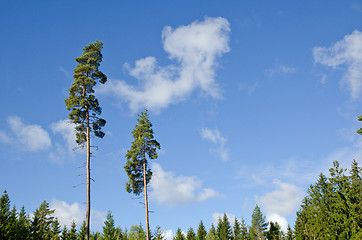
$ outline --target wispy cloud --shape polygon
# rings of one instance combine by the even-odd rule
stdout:
[[[280,64],[276,64],[274,67],[266,69],[264,72],[264,74],[268,76],[281,75],[294,73],[296,72],[296,68]]]
[[[212,149],[211,151],[219,155],[219,156],[223,161],[227,161],[229,160],[230,150],[225,146],[227,141],[227,139],[221,135],[220,131],[218,129],[214,129],[205,128],[201,129],[201,134],[203,139],[208,140],[219,146],[215,149]]]
[[[152,163],[152,168],[154,173],[150,184],[151,188],[150,197],[154,199],[161,204],[165,204],[169,206],[184,205],[193,203],[202,202],[208,199],[213,198],[218,198],[223,196],[211,188],[202,188],[202,181],[194,176],[177,176],[172,172],[168,172],[164,171],[160,165],[156,163]]]
[[[362,87],[362,33],[355,29],[350,35],[346,35],[343,39],[337,42],[330,47],[314,47],[313,52],[314,62],[336,69],[338,67],[345,67],[346,69],[344,74],[340,82],[342,85],[347,87],[353,99],[359,98],[361,93]]]
[[[30,151],[36,151],[48,149],[52,144],[48,132],[43,129],[40,125],[32,124],[25,124],[21,118],[17,116],[11,116],[7,118],[7,122],[10,130],[10,132],[6,132],[2,131],[0,133],[0,141],[6,143],[15,145],[23,150]]]
[[[163,48],[169,54],[169,58],[177,63],[163,67],[158,65],[156,58],[151,56],[138,60],[133,68],[130,64],[124,65],[130,75],[138,80],[138,85],[131,85],[121,80],[109,80],[105,85],[98,87],[98,92],[106,94],[111,94],[124,101],[128,102],[131,110],[135,112],[144,107],[156,110],[166,108],[169,104],[179,102],[186,99],[191,92],[198,88],[208,95],[214,98],[221,98],[221,91],[219,85],[215,79],[215,70],[218,65],[216,59],[223,54],[230,51],[228,43],[230,30],[229,23],[226,19],[220,17],[216,18],[207,18],[202,22],[195,21],[189,25],[183,26],[173,29],[168,26],[163,29],[162,36]]]

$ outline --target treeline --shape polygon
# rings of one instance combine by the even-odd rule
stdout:
[[[185,234],[179,227],[172,239],[177,240],[260,240],[267,239],[280,240],[329,239],[362,239],[362,170],[354,160],[348,175],[347,169],[340,168],[339,163],[334,161],[329,178],[321,173],[317,182],[309,187],[307,196],[305,197],[297,214],[294,230],[289,226],[285,234],[277,222],[268,222],[257,204],[252,213],[251,225],[247,225],[243,219],[228,219],[226,213],[219,219],[217,225],[213,225],[207,230],[201,220],[196,232],[191,226]],[[58,219],[53,217],[54,210],[50,209],[49,204],[45,200],[35,212],[29,217],[23,206],[19,212],[15,206],[11,207],[9,196],[5,190],[0,200],[0,240],[83,240],[85,236],[85,221],[78,229],[74,221],[70,226],[61,226]],[[116,227],[112,213],[108,213],[101,232],[90,233],[90,239],[95,240],[146,240],[146,232],[141,224],[132,226],[129,230]],[[166,239],[164,234],[159,226],[151,234],[151,239],[156,240]]]

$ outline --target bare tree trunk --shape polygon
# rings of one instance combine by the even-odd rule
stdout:
[[[146,167],[145,150],[145,141],[144,143],[143,160],[143,165],[144,187],[145,205],[146,223],[146,240],[150,240],[149,235],[149,219],[148,202],[147,189],[146,172]]]
[[[87,137],[86,135],[87,141],[87,168],[86,166],[87,170],[87,203],[86,216],[85,235],[85,240],[89,240],[90,216],[90,136],[89,117],[89,111],[87,106],[86,107],[87,128]]]

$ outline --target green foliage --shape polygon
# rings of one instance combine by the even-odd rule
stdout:
[[[39,239],[46,240],[51,239],[52,234],[51,233],[51,226],[54,218],[52,216],[55,210],[51,210],[49,209],[49,205],[50,204],[45,201],[43,201],[39,208],[35,210],[33,219],[31,223],[31,238],[34,239]]]
[[[157,159],[157,154],[156,149],[160,149],[160,145],[154,138],[153,133],[152,124],[149,120],[148,110],[146,110],[140,114],[138,120],[137,118],[138,123],[135,128],[132,132],[134,139],[131,148],[127,152],[126,156],[127,162],[124,168],[129,178],[129,182],[126,183],[126,189],[129,193],[133,192],[135,195],[139,195],[143,191],[144,187],[144,172],[146,172],[145,179],[146,177],[146,184],[148,184],[150,180],[152,175],[152,171],[148,167],[148,159]]]
[[[195,239],[200,240],[205,240],[206,238],[207,232],[202,220],[201,220],[199,224],[197,234],[197,238]]]
[[[132,225],[128,234],[128,240],[146,240],[146,232],[143,227],[141,223],[138,225]]]
[[[67,240],[77,240],[76,225],[75,221],[73,221],[71,225],[71,228],[67,236]]]
[[[178,228],[174,237],[173,236],[173,240],[186,240],[186,239],[182,232],[180,228]]]
[[[74,71],[74,81],[69,91],[69,96],[65,101],[67,109],[71,111],[69,117],[72,122],[76,124],[76,142],[80,145],[84,145],[87,140],[86,135],[86,130],[88,125],[87,118],[90,120],[89,125],[95,136],[98,137],[103,138],[104,134],[100,129],[105,126],[106,121],[96,116],[101,114],[102,110],[97,99],[95,97],[93,88],[98,81],[103,85],[107,80],[106,75],[99,71],[100,62],[102,61],[102,56],[101,51],[103,47],[103,42],[97,41],[84,47],[82,55],[75,59],[78,64]]]
[[[196,240],[196,235],[192,227],[190,227],[187,233],[186,238],[188,240]]]
[[[106,217],[106,219],[104,223],[103,230],[103,236],[105,240],[110,240],[114,239],[116,231],[116,230],[113,217],[110,210],[108,213]]]
[[[288,240],[293,240],[294,239],[293,235],[293,231],[288,223],[287,231],[285,235],[285,238],[283,239]]]
[[[56,219],[52,222],[51,227],[51,239],[54,240],[60,240],[61,227],[60,226],[59,222],[57,218],[54,218]]]
[[[233,235],[231,226],[226,214],[224,212],[223,219],[219,218],[218,222],[217,231],[217,235],[220,240],[227,240],[232,239]]]
[[[307,239],[311,238],[320,239],[360,239],[362,228],[362,185],[361,170],[356,161],[353,161],[350,175],[346,175],[346,169],[339,168],[339,164],[336,160],[329,171],[331,176],[328,178],[321,173],[316,184],[310,186],[308,190],[308,194],[304,199],[302,203],[301,208],[297,213],[297,217],[295,225],[295,235],[296,239]]]
[[[87,222],[83,221],[81,226],[79,230],[80,230],[77,237],[77,240],[83,240],[85,239],[86,231],[86,223]]]
[[[60,239],[63,240],[67,240],[68,235],[68,231],[66,227],[67,226],[64,226],[62,231],[61,234]]]
[[[236,217],[234,221],[233,232],[233,239],[236,240],[241,240],[242,238],[241,233],[242,229],[241,231],[241,226],[238,220],[237,219]]]
[[[266,221],[266,217],[263,214],[258,206],[257,204],[253,211],[252,216],[252,225],[250,226],[249,233],[249,237],[252,239],[257,239],[264,240],[265,238],[265,233],[268,225]]]
[[[206,237],[207,240],[217,240],[218,238],[216,231],[215,226],[212,224],[208,233]]]
[[[164,234],[160,227],[161,226],[157,226],[155,232],[153,233],[152,240],[163,240],[164,238]]]
[[[282,238],[282,233],[281,228],[277,222],[272,222],[271,220],[270,224],[269,229],[266,233],[266,236],[268,240],[281,240]]]
[[[248,228],[243,218],[241,220],[240,226],[241,224],[241,239],[243,240],[247,240],[248,238]]]

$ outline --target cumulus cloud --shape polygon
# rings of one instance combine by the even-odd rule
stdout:
[[[218,129],[215,129],[203,128],[201,131],[202,138],[206,140],[208,140],[218,145],[218,148],[210,150],[215,153],[224,161],[228,161],[229,159],[229,149],[225,147],[227,140],[225,137],[223,137]]]
[[[356,99],[360,96],[362,88],[362,33],[355,29],[350,35],[346,35],[343,39],[337,42],[330,47],[314,47],[313,52],[314,62],[330,67],[334,69],[341,67],[345,67],[345,72],[340,82],[342,85],[347,87],[350,92],[352,98]]]
[[[68,148],[70,151],[77,147],[76,141],[75,130],[75,124],[67,120],[61,120],[59,121],[50,125],[52,126],[50,126],[54,134],[58,133],[62,135],[63,139],[67,142]]]
[[[55,199],[50,202],[50,209],[54,209],[55,211],[53,215],[55,217],[57,217],[61,225],[66,225],[69,227],[74,220],[79,227],[85,219],[85,211],[86,213],[85,207],[76,202],[69,204],[64,201],[55,200]],[[91,226],[94,227],[98,227],[102,225],[105,219],[106,214],[103,212],[92,209],[91,212]]]
[[[12,133],[8,133],[2,132],[0,134],[0,141],[7,143],[14,144],[19,146],[23,149],[29,151],[35,151],[48,149],[52,144],[48,132],[43,129],[40,125],[25,124],[21,118],[17,116],[11,116],[7,118],[7,122]]]
[[[152,168],[154,173],[150,184],[151,188],[150,197],[154,199],[161,204],[165,204],[170,206],[183,205],[200,202],[204,201],[211,198],[216,198],[223,196],[214,190],[209,188],[202,188],[202,181],[194,176],[177,176],[172,172],[168,172],[164,171],[160,165],[156,163],[152,163]]]
[[[260,202],[264,209],[266,209],[267,215],[268,220],[271,221],[278,222],[282,229],[286,231],[288,223],[285,217],[295,213],[299,206],[304,196],[304,191],[300,188],[294,185],[282,182],[278,180],[274,180],[273,183],[276,188],[274,191],[267,193],[261,197],[257,197],[257,202]]]
[[[196,21],[188,25],[179,27],[174,29],[169,26],[165,27],[162,32],[162,36],[163,48],[169,56],[169,58],[176,63],[165,66],[159,66],[155,57],[150,56],[136,61],[133,68],[129,63],[125,64],[125,68],[131,76],[137,79],[138,84],[131,85],[122,80],[109,80],[105,85],[98,87],[98,92],[108,94],[113,94],[118,98],[129,103],[130,109],[134,112],[144,107],[157,110],[167,107],[169,104],[178,102],[186,99],[189,94],[198,88],[208,95],[214,98],[221,98],[221,93],[219,85],[215,79],[215,70],[218,65],[217,60],[221,55],[230,51],[228,43],[230,30],[229,23],[226,19],[220,17],[216,18],[206,18],[203,22]]]

